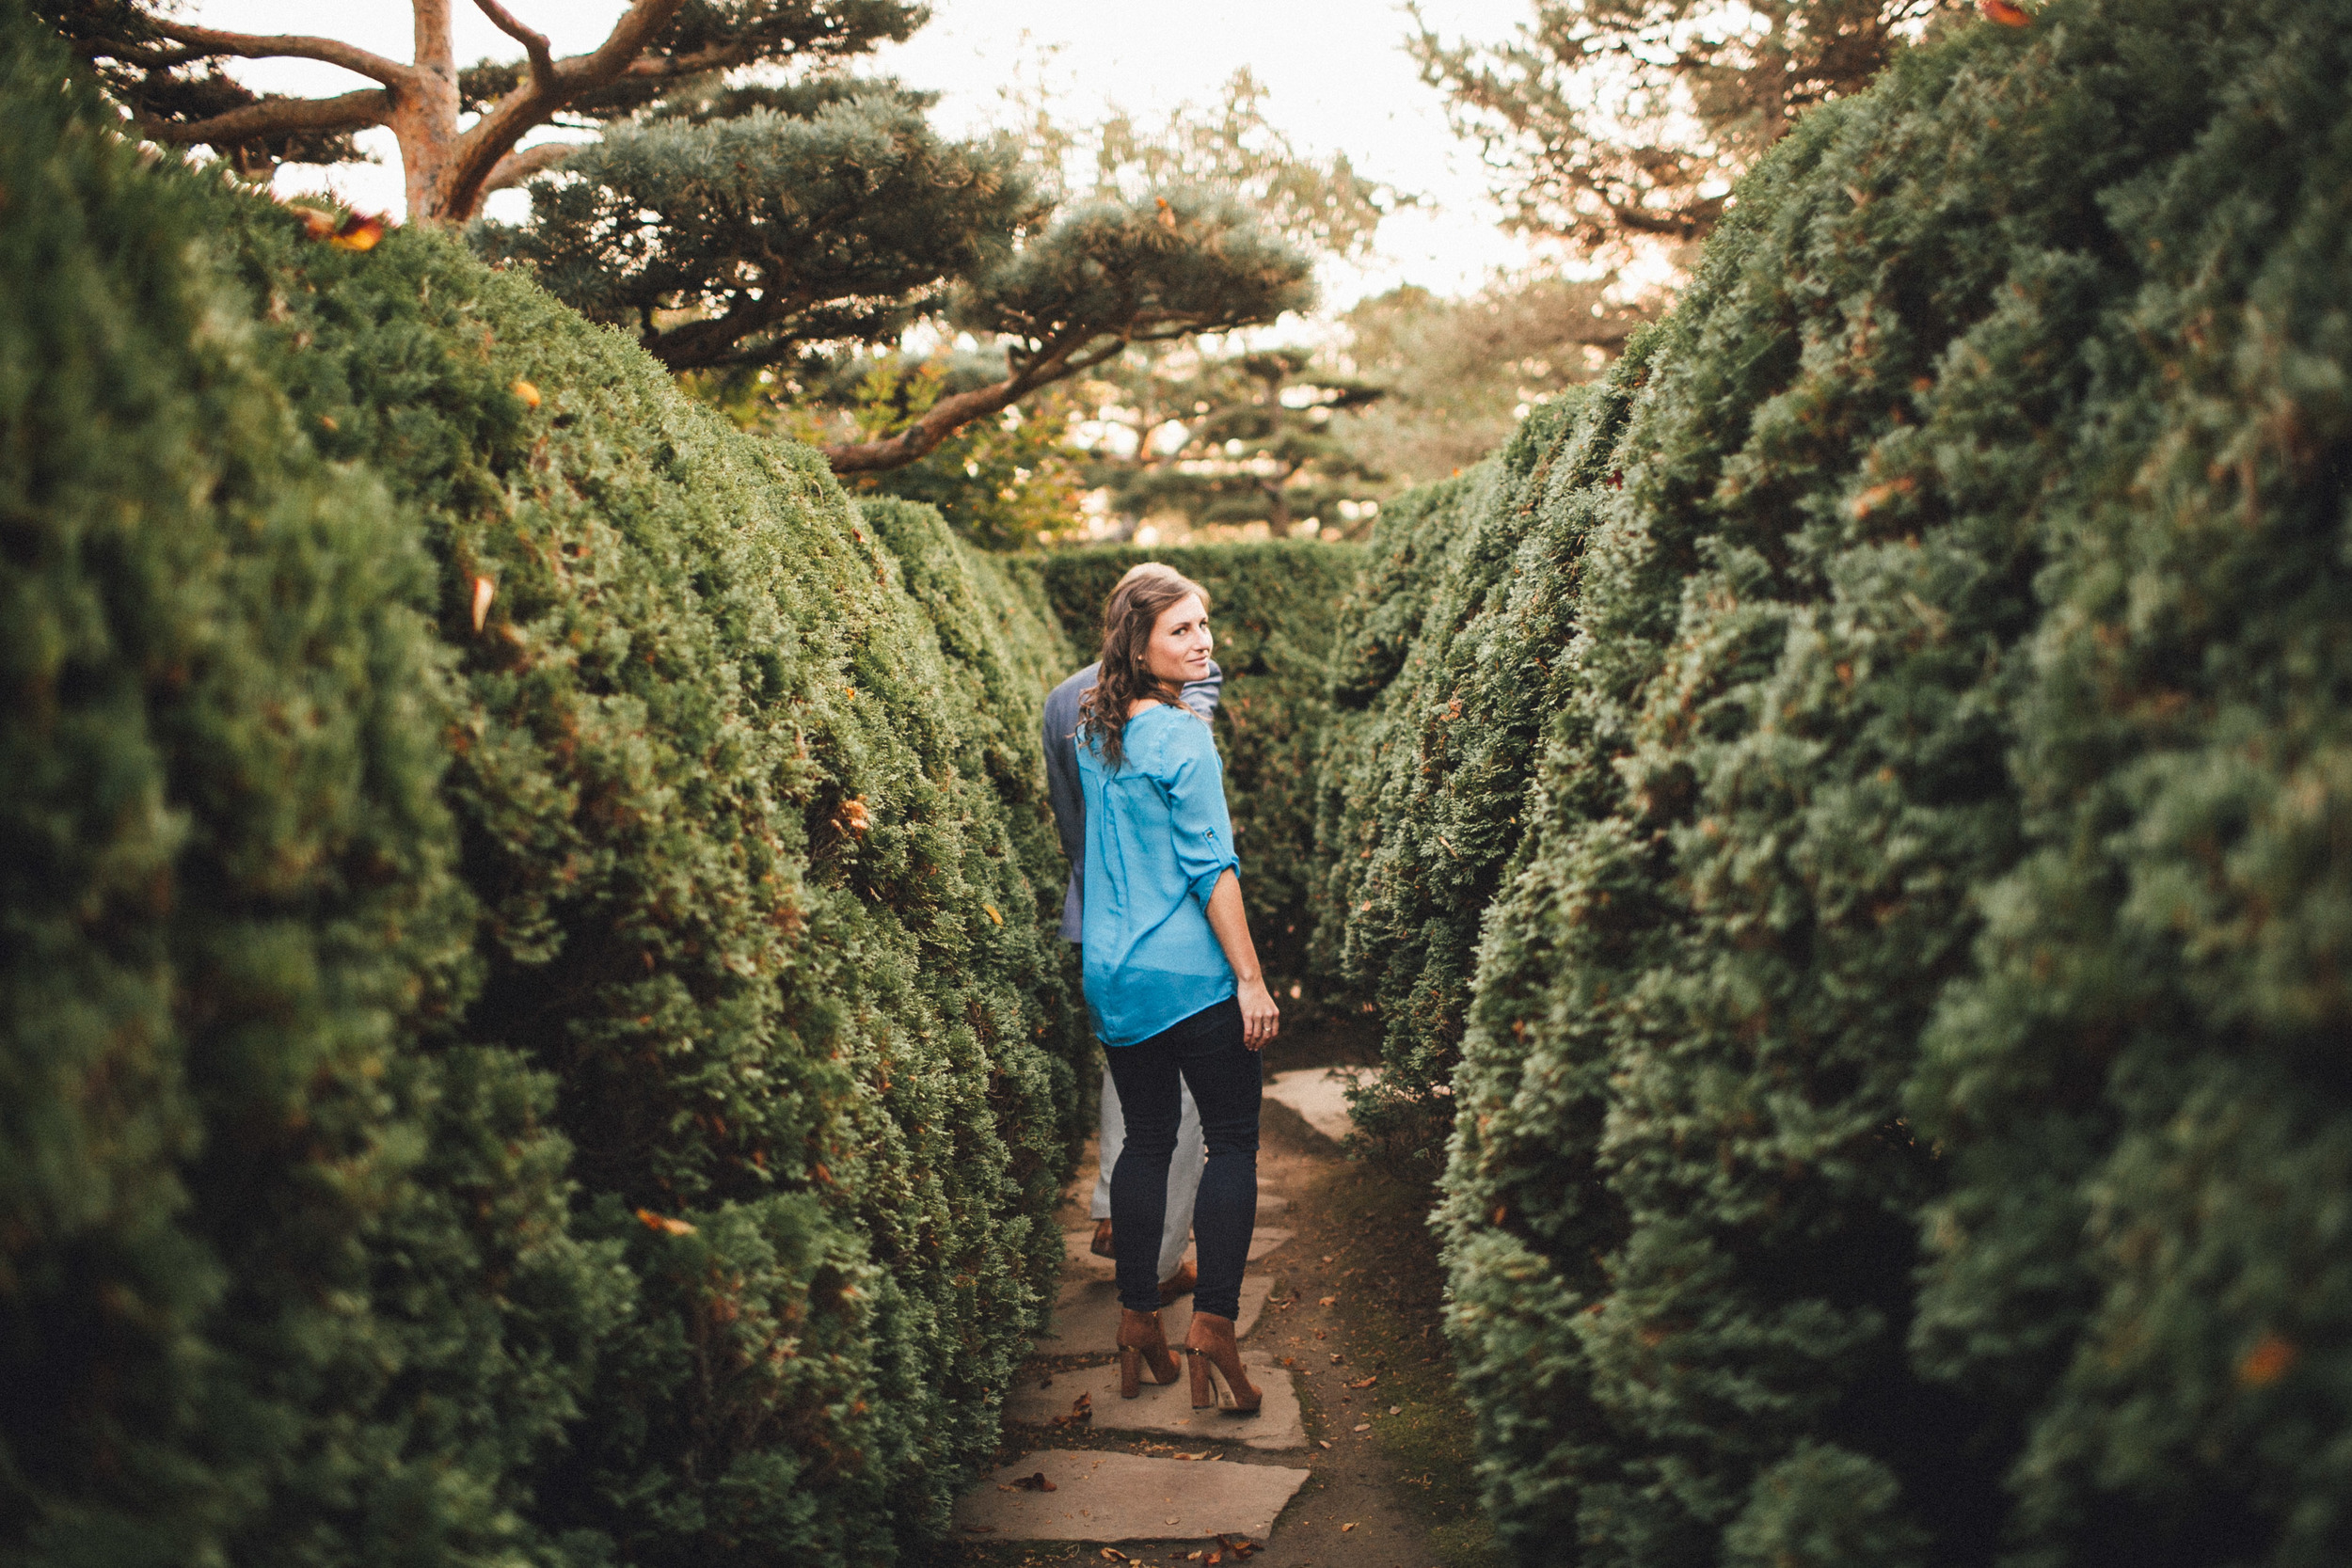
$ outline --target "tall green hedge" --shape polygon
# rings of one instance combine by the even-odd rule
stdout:
[[[1357,570],[1357,547],[1298,540],[1147,549],[1129,546],[1069,549],[1009,559],[1008,569],[1032,575],[1077,652],[1077,667],[1095,658],[1101,644],[1103,609],[1120,576],[1136,563],[1157,559],[1200,583],[1212,594],[1217,660],[1226,676],[1217,725],[1247,907],[1263,964],[1272,976],[1304,977],[1317,919],[1314,821],[1316,758],[1328,708],[1327,687],[1343,597]]]
[[[1004,718],[965,703],[934,623],[900,588],[904,569],[804,450],[742,436],[689,402],[625,342],[431,236],[401,234],[361,256],[304,245],[290,222],[255,221],[243,265],[284,351],[279,372],[329,454],[370,463],[417,513],[438,568],[437,610],[465,686],[450,792],[465,824],[468,879],[485,894],[486,988],[472,1015],[553,1071],[585,1198],[574,1228],[621,1245],[639,1291],[632,1322],[605,1345],[577,1442],[539,1492],[548,1528],[594,1531],[631,1562],[870,1560],[941,1524],[963,1466],[993,1447],[999,1401],[1060,1259],[1049,1211],[1066,1154],[1081,1033],[988,752]],[[481,632],[470,626],[477,579],[496,584]]]
[[[1940,1002],[1910,1100],[1922,1130],[1950,1151],[1948,1196],[1929,1210],[1930,1270],[1913,1338],[1922,1367],[1972,1390],[2026,1432],[2011,1472],[2018,1563],[2322,1563],[2352,1561],[2352,7],[2340,0],[2263,0],[2207,13],[2187,6],[2102,7],[2019,54],[2026,83],[2129,67],[2181,121],[2179,156],[2152,156],[2098,192],[2112,253],[2131,265],[2087,344],[2090,378],[2053,485],[2041,624],[2026,645],[2014,759],[2028,854],[1979,894],[1986,926],[1970,972]]]
[[[2336,962],[2350,865],[2339,852],[2346,508],[2352,8],[2338,0],[2056,0],[2021,30],[1969,24],[1901,61],[1870,95],[1813,114],[1751,180],[1672,319],[1634,348],[1583,421],[1385,518],[1340,669],[1372,692],[1327,826],[1327,876],[1362,878],[1341,950],[1369,974],[1399,953],[1431,980],[1399,1033],[1410,1046],[1461,985],[1425,956],[1484,931],[1462,1039],[1445,1209],[1465,1388],[1479,1414],[1493,1514],[1525,1561],[1598,1564],[2313,1563],[2350,1549],[2352,1090],[2336,1060],[2345,1021]],[[1469,752],[1397,727],[1479,700],[1448,666],[1549,671],[1541,749],[1483,779]],[[1491,905],[1401,836],[1434,831],[1470,785],[1488,844],[1523,832]],[[1523,632],[1490,608],[1504,544],[1566,602]],[[1549,468],[1517,526],[1497,515],[1513,466]],[[1422,907],[1373,879],[1388,863]]]
[[[1573,673],[1558,659],[1573,627],[1578,563],[1591,522],[1590,507],[1544,505],[1552,489],[1593,483],[1593,454],[1605,454],[1624,410],[1622,391],[1559,399],[1533,415],[1495,458],[1458,477],[1409,492],[1384,508],[1343,617],[1344,631],[1332,665],[1333,713],[1320,760],[1317,833],[1321,858],[1317,964],[1377,1006],[1387,1072],[1355,1108],[1359,1129],[1407,1158],[1433,1158],[1442,1147],[1483,916],[1524,832],[1521,797],[1549,714],[1562,703]]]
[[[509,1560],[534,1548],[527,1478],[580,1412],[593,1346],[624,1305],[610,1249],[566,1234],[565,1143],[547,1128],[550,1085],[468,1021],[482,977],[452,815],[439,793],[453,684],[417,603],[431,565],[377,481],[320,460],[261,369],[245,303],[192,255],[222,215],[217,194],[152,175],[15,13],[0,22],[0,1561],[97,1565]]]
[[[1036,597],[970,560],[924,508],[853,509],[811,452],[735,434],[626,343],[436,236],[398,230],[363,255],[310,243],[284,212],[190,175],[141,165],[11,32],[0,231],[24,279],[7,304],[9,662],[41,701],[8,714],[8,1058],[5,1314],[6,1406],[0,1552],[36,1561],[883,1562],[942,1528],[955,1487],[995,1445],[999,1406],[1061,1259],[1050,1212],[1075,1130],[1084,1032],[1064,951],[1044,920],[1059,891],[1034,736],[1045,673],[1069,657]]]

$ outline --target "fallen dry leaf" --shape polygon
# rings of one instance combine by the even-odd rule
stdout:
[[[2012,0],[1979,0],[1979,8],[1981,14],[1989,20],[2000,24],[2014,27],[2030,25],[2032,16]]]
[[[1342,1528],[1343,1532],[1350,1531],[1357,1528],[1354,1522],[1343,1524]]]
[[[1344,1386],[1353,1389],[1363,1389],[1373,1387],[1377,1383],[1377,1374],[1374,1374],[1353,1382],[1348,1383]]]
[[[684,1220],[659,1214],[647,1209],[640,1208],[635,1211],[636,1217],[649,1228],[667,1235],[679,1236],[696,1234],[696,1227]]]
[[[472,585],[471,618],[473,629],[477,632],[482,630],[497,591],[495,582],[487,576],[475,576]]]
[[[529,407],[535,408],[542,404],[542,396],[535,385],[527,379],[517,378],[512,384],[510,390]]]
[[[1009,1485],[1001,1486],[1000,1490],[1011,1490],[1051,1492],[1057,1490],[1057,1484],[1043,1474],[1041,1470],[1018,1479]]]
[[[2241,1361],[2236,1370],[2236,1380],[2244,1387],[2262,1387],[2277,1382],[2293,1366],[2299,1354],[2294,1343],[2275,1333],[2265,1335]]]
[[[1320,1298],[1319,1305],[1326,1307],[1333,1306],[1339,1298],[1335,1295],[1327,1295]]]
[[[1001,927],[1004,923],[1004,918],[1001,914],[993,905],[984,903],[982,908],[995,925]]]

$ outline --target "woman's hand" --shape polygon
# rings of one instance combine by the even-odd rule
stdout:
[[[1279,1008],[1261,976],[1238,981],[1237,998],[1243,1017],[1246,1047],[1252,1051],[1259,1051],[1278,1034],[1279,1020]]]
[[[1245,1030],[1245,1045],[1251,1051],[1261,1050],[1279,1031],[1279,1012],[1263,978],[1248,931],[1242,893],[1235,873],[1230,867],[1221,874],[1206,908],[1207,919],[1234,973]]]

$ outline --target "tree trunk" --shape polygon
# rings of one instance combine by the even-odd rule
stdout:
[[[453,213],[447,209],[443,176],[458,143],[458,98],[449,0],[412,0],[415,42],[414,68],[410,80],[393,92],[394,108],[389,123],[400,146],[409,222],[442,227],[461,225],[474,215],[470,210]]]

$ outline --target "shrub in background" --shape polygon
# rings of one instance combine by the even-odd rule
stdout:
[[[1073,549],[1014,558],[1009,568],[1033,574],[1076,650],[1077,667],[1095,658],[1102,641],[1102,610],[1120,577],[1141,561],[1160,560],[1210,591],[1216,657],[1226,679],[1217,724],[1248,911],[1263,963],[1270,975],[1303,976],[1319,911],[1314,906],[1314,764],[1328,706],[1327,690],[1342,598],[1356,570],[1359,552],[1353,546],[1297,540],[1144,550],[1129,546]]]
[[[2217,11],[2160,0],[2051,5],[2026,32],[1979,27],[1902,61],[1871,94],[1811,116],[1753,178],[1675,316],[1618,376],[1639,386],[1580,564],[1572,679],[1536,778],[1531,836],[1488,926],[1462,1071],[1446,1210],[1466,1383],[1481,1416],[1497,1523],[1529,1561],[1875,1564],[1991,1560],[2006,1538],[2023,1561],[2315,1562],[2342,1555],[2339,1244],[2347,1107],[2310,1045],[2333,1024],[2328,985],[2279,981],[2333,942],[2336,868],[2288,824],[2325,818],[2339,682],[2322,619],[2342,524],[2342,6],[2285,3]],[[1921,1212],[1940,1262],[1914,1302]],[[1907,1108],[1947,1138],[1944,1158],[1912,1134]],[[2227,167],[2270,170],[2235,203]],[[2298,1202],[2254,1178],[2293,1170]]]
[[[220,195],[151,172],[86,88],[64,89],[63,54],[11,7],[0,24],[0,1561],[101,1565],[513,1560],[535,1547],[525,1479],[578,1413],[592,1347],[626,1303],[611,1257],[566,1236],[565,1143],[548,1130],[549,1082],[470,1027],[477,904],[456,878],[453,820],[438,794],[452,688],[415,601],[430,567],[378,483],[319,459],[256,362],[243,302],[207,264]]]

